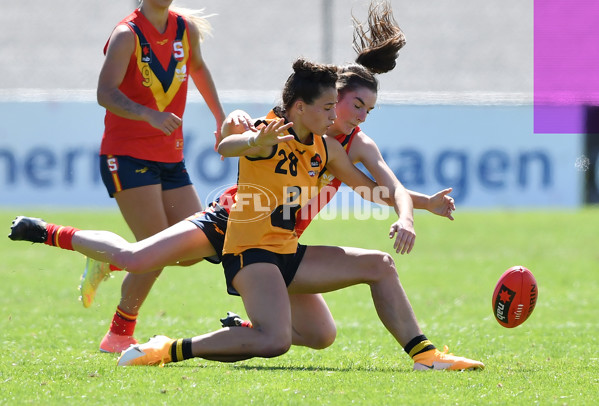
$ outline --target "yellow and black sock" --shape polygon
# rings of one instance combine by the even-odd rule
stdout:
[[[432,343],[432,342],[427,339],[425,335],[419,335],[414,338],[408,342],[408,344],[404,347],[404,351],[412,358],[416,355],[436,348]]]
[[[189,359],[194,357],[192,353],[192,338],[187,338],[185,339],[178,339],[173,342],[171,346],[170,353],[172,362],[177,362]]]

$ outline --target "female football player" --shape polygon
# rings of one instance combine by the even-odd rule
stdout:
[[[106,56],[99,77],[97,91],[98,103],[106,108],[105,129],[101,144],[100,159],[101,175],[110,197],[114,197],[125,220],[138,241],[163,230],[202,209],[199,198],[185,167],[183,156],[184,144],[182,126],[182,119],[185,108],[189,77],[193,80],[215,118],[219,130],[225,117],[209,70],[201,54],[200,42],[210,28],[206,19],[193,13],[177,11],[170,8],[172,0],[143,0],[135,11],[121,21],[113,31],[104,49]],[[100,345],[101,351],[116,352],[135,342],[132,336],[139,310],[162,268],[156,267],[153,272],[141,275],[127,274],[123,280],[120,299],[110,327]]]

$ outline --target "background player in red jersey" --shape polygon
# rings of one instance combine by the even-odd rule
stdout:
[[[120,22],[113,31],[105,48],[106,57],[99,76],[97,95],[98,103],[106,108],[105,129],[101,147],[101,174],[110,196],[114,197],[124,218],[138,241],[150,236],[201,210],[200,200],[186,170],[183,158],[183,142],[182,119],[185,107],[188,81],[190,76],[215,118],[215,124],[218,132],[225,117],[210,72],[202,57],[199,43],[210,27],[206,20],[195,13],[181,13],[170,10],[171,0],[143,0],[139,8]],[[121,298],[110,327],[100,345],[101,351],[118,352],[136,342],[133,333],[139,310],[161,270],[157,267],[154,272],[142,275],[126,275],[121,286]]]

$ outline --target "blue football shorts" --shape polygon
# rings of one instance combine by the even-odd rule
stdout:
[[[166,163],[139,159],[128,156],[117,155],[100,155],[100,170],[102,179],[110,197],[113,197],[115,193],[125,190],[143,186],[154,185],[161,185],[163,190],[170,190],[193,184],[186,169],[184,160],[176,163]]]

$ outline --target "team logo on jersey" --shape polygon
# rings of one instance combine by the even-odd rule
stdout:
[[[142,43],[141,46],[142,53],[141,58],[141,62],[146,63],[151,63],[152,59],[152,51],[150,45],[147,43]]]
[[[175,41],[173,44],[173,55],[176,60],[179,61],[183,60],[185,55],[183,44],[181,41]]]
[[[184,142],[183,139],[177,139],[175,142],[175,149],[180,150],[184,149],[183,148],[183,146]]]
[[[326,172],[321,176],[320,183],[322,186],[326,185],[333,181],[335,178],[331,173],[327,172]]]
[[[316,172],[312,170],[310,170],[309,169],[308,174],[310,177],[314,177],[316,174]]]
[[[186,64],[180,67],[182,68],[176,68],[175,71],[176,78],[181,82],[183,82],[186,80],[187,74]]]
[[[311,159],[311,161],[310,163],[312,168],[320,167],[322,163],[322,159],[319,154],[315,154]]]

